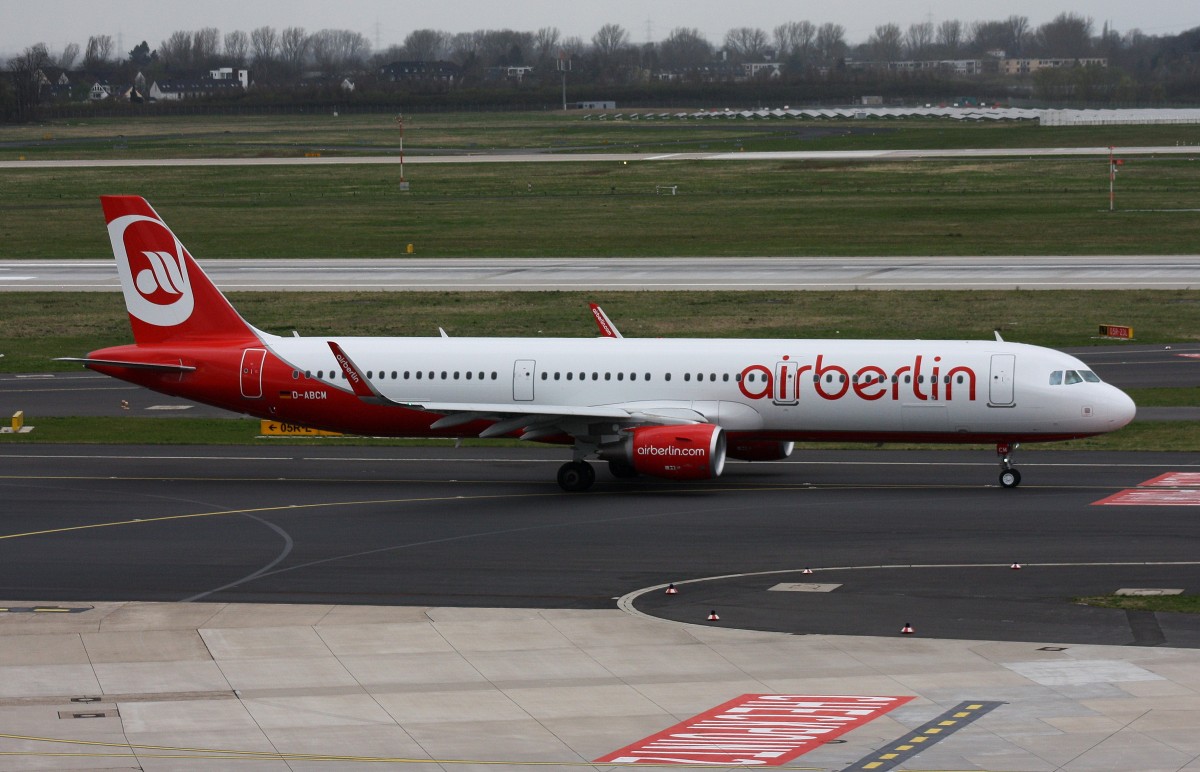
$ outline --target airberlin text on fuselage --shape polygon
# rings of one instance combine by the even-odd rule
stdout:
[[[909,388],[916,400],[951,400],[957,395],[970,401],[976,400],[976,373],[972,368],[961,365],[945,369],[940,356],[934,356],[930,363],[924,355],[916,355],[912,364],[903,365],[890,372],[877,365],[865,365],[852,373],[842,365],[826,363],[824,354],[818,354],[813,364],[799,364],[786,357],[774,368],[760,364],[752,364],[742,370],[738,385],[742,394],[749,399],[799,400],[804,382],[811,382],[816,395],[827,400],[839,400],[851,393],[863,400],[871,401],[883,399],[900,400],[902,393],[907,399]]]

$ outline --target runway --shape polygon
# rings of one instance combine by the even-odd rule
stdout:
[[[394,257],[373,259],[224,259],[199,261],[222,291],[492,291],[747,290],[1092,289],[1194,289],[1200,287],[1200,255],[1131,255],[1117,256],[870,257],[522,258],[491,259]],[[93,260],[0,260],[0,291],[120,291],[112,258]]]
[[[1112,593],[1123,587],[1200,588],[1200,566],[1193,548],[1200,526],[1187,507],[1095,505],[1103,499],[1169,472],[1200,473],[1200,457],[1193,454],[1117,454],[1022,450],[1015,459],[1026,480],[1015,492],[997,488],[995,457],[988,451],[878,452],[804,451],[785,463],[732,464],[721,480],[695,484],[601,479],[589,495],[563,494],[553,480],[565,453],[553,449],[347,448],[328,442],[300,448],[170,448],[0,445],[0,491],[7,512],[0,547],[0,595],[16,600],[209,601],[605,609],[630,592],[677,582],[737,574],[736,578],[697,583],[673,599],[655,591],[635,604],[643,612],[699,623],[712,605],[730,627],[812,633],[890,634],[908,620],[932,637],[1126,644],[1139,642],[1125,612],[1070,606],[1072,596]],[[1200,618],[1157,626],[1166,645],[1200,647]],[[834,581],[846,589],[824,594],[767,592],[777,582]],[[814,568],[820,579],[758,574]]]

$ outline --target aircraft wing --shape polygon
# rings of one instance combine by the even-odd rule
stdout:
[[[478,434],[482,438],[499,436],[522,430],[521,439],[532,439],[570,432],[563,424],[603,420],[629,425],[684,425],[704,422],[705,418],[696,411],[665,406],[660,410],[651,405],[602,405],[592,406],[539,404],[451,402],[421,399],[393,399],[383,395],[335,341],[327,341],[354,394],[369,404],[387,405],[444,414],[430,426],[434,429],[450,428],[479,420],[490,420],[496,422]]]

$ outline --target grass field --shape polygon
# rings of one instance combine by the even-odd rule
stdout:
[[[197,257],[398,257],[411,242],[420,256],[574,256],[969,255],[1194,254],[1200,234],[1200,161],[1173,157],[1129,159],[1119,179],[1119,211],[1109,213],[1106,163],[1090,158],[937,160],[876,162],[815,161],[741,162],[676,161],[621,163],[410,165],[411,193],[398,193],[395,166],[48,169],[0,169],[0,258],[107,258],[109,250],[97,196],[110,192],[146,195]],[[655,195],[658,184],[678,185],[678,195]]]
[[[762,120],[614,120],[584,119],[585,112],[542,112],[410,114],[405,117],[405,150],[414,153],[524,149],[586,152],[600,150],[684,151],[906,149],[1001,147],[1146,146],[1200,144],[1200,126],[1042,127],[1033,122],[973,123],[942,119],[881,119],[842,121],[780,119]],[[339,155],[383,154],[399,152],[399,130],[391,114],[337,115],[326,113],[290,116],[184,116],[76,119],[32,125],[0,127],[0,141],[17,144],[0,148],[0,160],[29,158],[217,157],[291,156],[314,152]]]

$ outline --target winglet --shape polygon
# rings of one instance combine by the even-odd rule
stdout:
[[[383,397],[368,380],[362,372],[345,353],[335,341],[327,341],[338,364],[343,372],[355,395],[362,399],[379,400]]]
[[[589,303],[589,306],[599,329],[602,337],[613,338],[621,338],[623,337],[602,309],[596,303]]]

